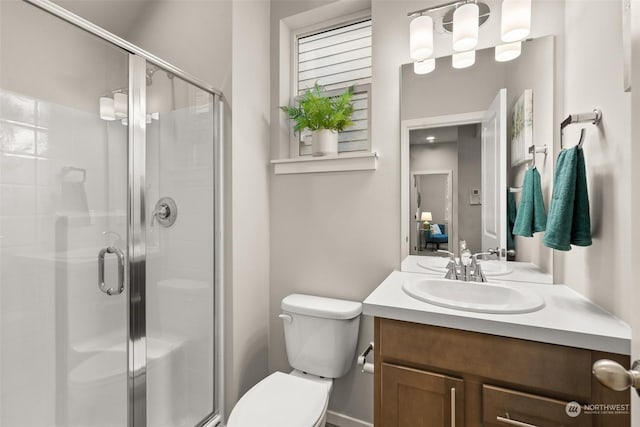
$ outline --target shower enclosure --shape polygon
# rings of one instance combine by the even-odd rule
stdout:
[[[0,1],[0,427],[151,427],[214,426],[221,422],[222,394],[221,194],[223,119],[225,105],[220,93],[163,61],[73,15],[46,0]]]

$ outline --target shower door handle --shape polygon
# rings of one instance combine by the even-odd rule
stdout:
[[[124,276],[125,278],[124,269],[124,253],[119,248],[113,247],[107,247],[100,250],[98,257],[98,286],[100,290],[108,295],[118,295],[122,293],[124,289]],[[118,284],[117,288],[108,288],[105,283],[105,258],[106,254],[116,254],[118,261]]]

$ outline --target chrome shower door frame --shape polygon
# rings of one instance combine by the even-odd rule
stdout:
[[[224,418],[224,303],[224,231],[225,193],[224,144],[227,134],[225,124],[227,104],[221,91],[131,43],[76,15],[48,0],[22,0],[129,53],[129,83],[128,150],[127,243],[128,261],[125,266],[127,301],[127,335],[128,427],[147,427],[147,369],[146,292],[146,229],[147,225],[146,194],[146,65],[150,63],[213,95],[214,115],[214,165],[215,169],[214,196],[214,269],[214,359],[214,411],[199,423],[197,427],[215,427],[223,424]]]
[[[129,259],[128,268],[129,286],[127,310],[127,319],[128,337],[127,344],[128,366],[127,372],[128,394],[128,403],[127,407],[129,427],[147,427],[146,403],[147,399],[146,346],[146,223],[145,200],[146,144],[146,60],[138,55],[129,54],[129,106],[128,129],[129,133],[128,150],[128,165],[127,240]]]

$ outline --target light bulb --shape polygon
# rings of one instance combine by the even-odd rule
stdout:
[[[433,35],[433,19],[429,16],[419,16],[411,21],[410,26],[410,58],[415,61],[420,61],[425,59],[432,55],[434,50]]]
[[[521,42],[512,43],[496,46],[495,49],[495,60],[499,62],[505,62],[510,61],[520,56],[521,52]]]
[[[479,19],[479,8],[477,4],[473,3],[467,3],[457,8],[453,15],[453,49],[458,52],[467,51],[475,48],[478,43]]]
[[[502,6],[501,29],[501,39],[505,42],[514,42],[523,39],[529,35],[531,24],[531,0],[503,0]]]
[[[452,67],[457,69],[461,69],[466,68],[471,66],[475,64],[476,50],[472,50],[467,52],[455,53],[452,56]]]
[[[432,59],[428,59],[414,62],[414,73],[417,74],[421,75],[430,73],[430,72],[434,71],[435,67],[435,58],[430,58]]]

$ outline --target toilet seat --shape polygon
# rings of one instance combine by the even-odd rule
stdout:
[[[316,427],[324,417],[328,404],[331,382],[320,382],[280,372],[275,372],[261,381],[253,387],[238,401],[231,414],[227,427]]]

